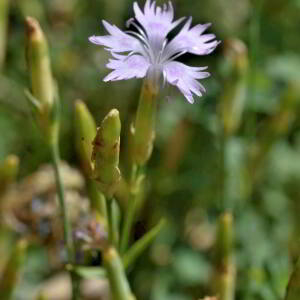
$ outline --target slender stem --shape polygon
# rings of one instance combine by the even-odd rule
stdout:
[[[121,259],[117,251],[113,246],[109,246],[102,250],[103,261],[107,274],[110,285],[111,292],[113,300],[136,300],[132,292],[126,276],[123,264]]]
[[[123,254],[127,249],[130,237],[130,234],[132,226],[134,221],[135,210],[136,204],[135,206],[136,199],[136,195],[134,195],[130,198],[129,202],[125,217],[123,231],[120,246],[120,253]]]
[[[60,204],[63,223],[63,229],[64,239],[66,243],[67,249],[67,254],[68,258],[67,259],[69,264],[75,264],[75,251],[72,237],[71,228],[68,218],[65,200],[65,196],[63,183],[60,172],[59,167],[60,158],[58,145],[55,141],[50,144],[52,160],[55,176],[57,190],[59,202]],[[79,295],[79,287],[78,276],[71,271],[70,273],[72,284],[72,299],[77,300]]]
[[[7,30],[8,19],[9,9],[9,1],[7,0],[0,0],[0,71],[4,65],[6,48]]]
[[[253,10],[253,15],[250,23],[249,30],[250,44],[249,48],[250,56],[250,69],[249,84],[250,88],[248,90],[248,99],[253,102],[253,99],[256,93],[257,79],[256,73],[257,71],[257,66],[258,62],[257,61],[260,56],[259,54],[260,37],[261,17],[264,1],[265,0],[256,0]],[[255,112],[250,112],[246,126],[247,135],[251,139],[255,138],[256,124],[256,116]]]
[[[220,209],[222,212],[226,210],[226,197],[225,193],[226,179],[226,155],[227,137],[224,130],[223,124],[221,122],[220,127],[219,139],[220,143],[220,159],[219,188],[219,205]]]
[[[114,202],[114,198],[109,198],[111,199],[107,199],[107,206],[106,204],[107,210],[107,217],[108,225],[109,239],[111,243],[114,247],[117,247],[118,241],[118,232],[116,227],[115,229],[115,223],[113,207]]]
[[[132,167],[131,179],[130,196],[127,209],[126,208],[126,213],[124,221],[123,229],[121,238],[120,247],[120,253],[123,254],[126,252],[128,245],[130,237],[130,233],[133,225],[136,208],[136,196],[137,198],[136,184],[138,169],[137,165],[134,164]]]

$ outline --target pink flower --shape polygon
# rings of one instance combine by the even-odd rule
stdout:
[[[129,31],[123,32],[119,28],[103,20],[103,25],[109,34],[104,36],[90,36],[89,41],[95,44],[105,46],[107,50],[111,52],[113,58],[109,60],[107,67],[114,70],[104,78],[104,82],[108,81],[125,80],[133,78],[153,77],[162,74],[164,82],[176,86],[190,103],[194,103],[193,94],[201,96],[205,89],[198,80],[208,77],[211,74],[203,71],[208,67],[191,67],[174,60],[183,54],[188,53],[199,55],[206,55],[212,52],[220,42],[216,40],[214,34],[203,34],[210,24],[201,24],[191,27],[192,19],[190,16],[180,31],[170,42],[167,38],[168,33],[171,31],[185,19],[183,18],[173,22],[174,10],[171,2],[161,7],[156,5],[156,1],[147,0],[145,4],[144,11],[142,11],[136,1],[133,6],[135,15],[135,19],[130,19],[127,23],[128,27],[132,24],[138,31]]]

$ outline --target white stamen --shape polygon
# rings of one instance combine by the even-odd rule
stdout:
[[[157,60],[158,64],[159,63],[163,60],[161,59],[165,48],[168,43],[168,41],[166,38],[163,43],[162,48],[159,52]]]
[[[135,21],[134,18],[130,18],[126,23],[126,27],[129,28],[131,24],[133,26],[134,26],[145,39],[148,39],[147,35],[142,26],[141,28]]]
[[[188,52],[187,50],[184,50],[180,52],[173,56],[169,57],[167,55],[167,57],[165,56],[162,61],[162,63],[164,63],[168,61],[172,61],[179,57],[180,56]]]

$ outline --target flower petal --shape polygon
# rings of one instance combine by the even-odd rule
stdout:
[[[143,56],[139,55],[123,56],[118,55],[118,59],[110,59],[109,62],[106,66],[109,68],[114,70],[103,79],[105,82],[110,81],[125,80],[133,78],[141,78],[145,77],[148,69],[150,65],[149,63]]]
[[[190,67],[182,63],[173,61],[170,61],[164,64],[163,70],[164,69],[163,73],[166,80],[171,84],[177,87],[182,93],[190,103],[194,103],[193,93],[198,96],[202,96],[202,92],[205,92],[205,89],[203,85],[199,83],[196,79],[200,79],[207,78],[210,74],[207,72],[201,72],[207,68],[205,67],[196,68],[194,67]]]
[[[133,8],[134,8],[135,17],[139,23],[143,26],[150,41],[154,39],[158,39],[162,41],[166,38],[167,34],[181,22],[185,18],[182,18],[174,22],[173,23],[174,14],[174,10],[171,2],[170,1],[162,7],[156,6],[156,2],[151,0],[147,0],[144,7],[144,12],[142,12],[137,2],[134,2]]]
[[[100,36],[93,36],[89,37],[89,41],[95,44],[100,45],[107,47],[110,51],[117,52],[140,52],[141,50],[141,45],[139,41],[134,37],[127,34],[120,30],[117,26],[109,24],[109,23],[103,20],[103,24],[109,34],[110,35]]]
[[[206,24],[199,24],[191,28],[190,27],[192,22],[192,18],[190,17],[181,30],[174,38],[166,47],[164,53],[164,58],[167,59],[178,53],[185,51],[193,54],[200,55],[206,55],[212,52],[217,46],[220,42],[215,39],[215,34],[202,34],[211,24],[210,23]]]

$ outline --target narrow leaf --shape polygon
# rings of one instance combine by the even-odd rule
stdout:
[[[76,274],[83,278],[89,279],[94,278],[106,278],[106,271],[104,268],[100,267],[93,267],[79,266],[75,266],[73,270]]]
[[[147,248],[153,241],[156,237],[165,224],[166,223],[164,219],[163,218],[160,222],[149,231],[141,238],[136,242],[135,242],[129,250],[125,253],[123,257],[123,261],[125,269],[126,269],[134,263],[137,259]]]

